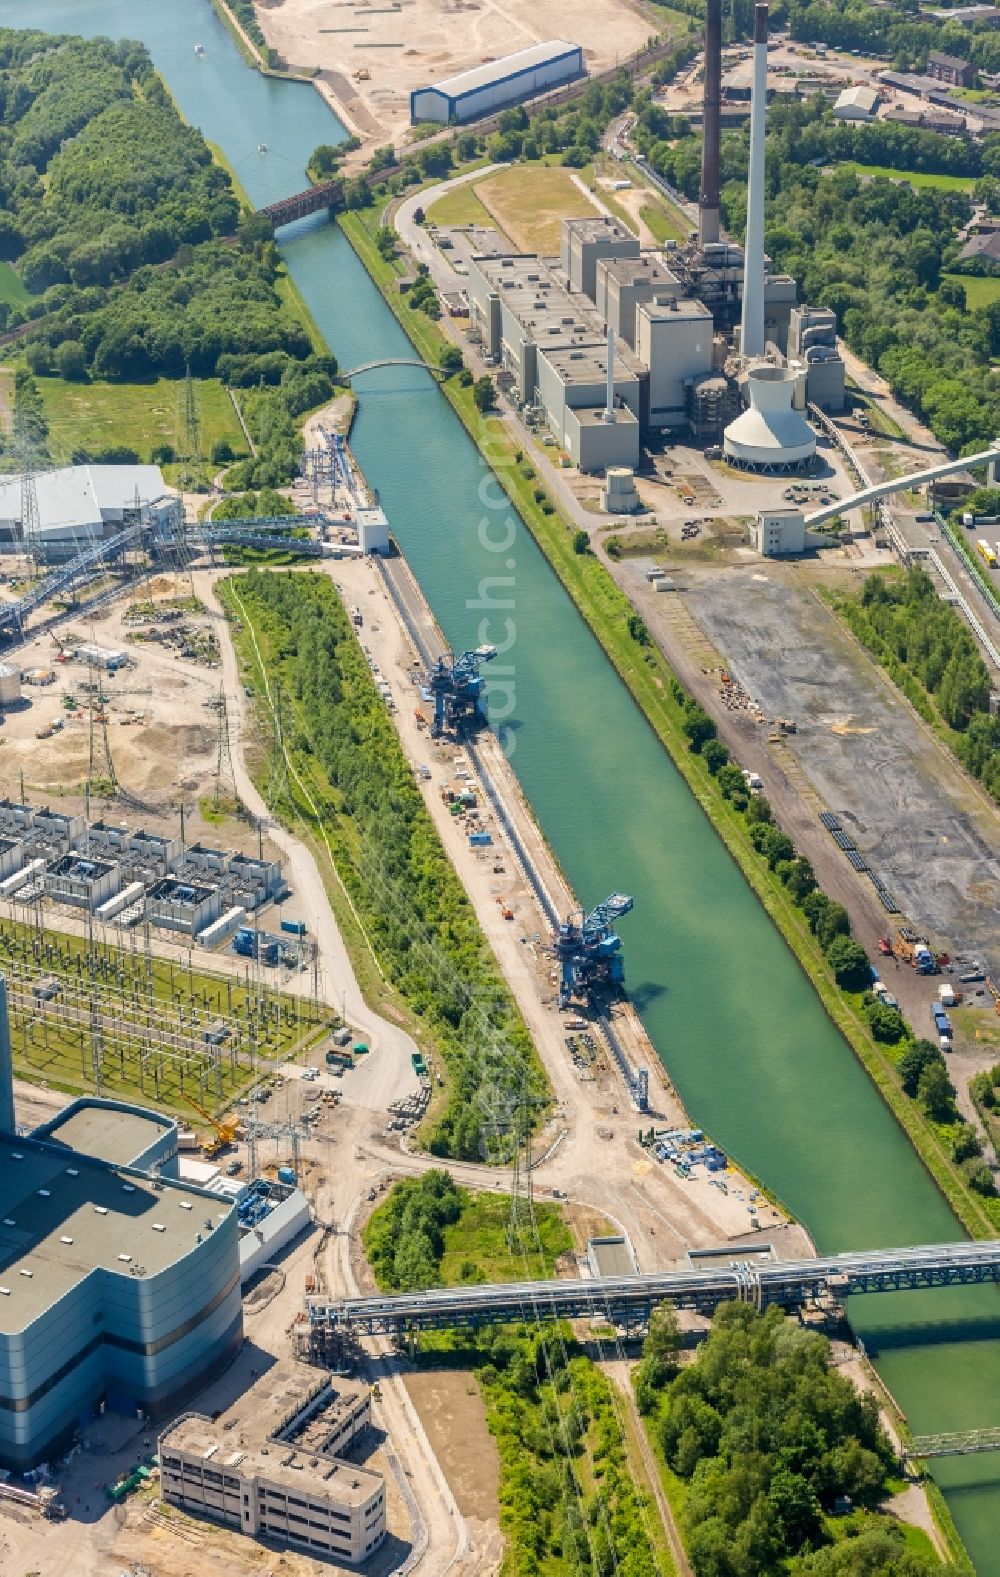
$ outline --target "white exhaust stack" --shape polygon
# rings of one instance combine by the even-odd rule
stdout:
[[[748,192],[741,332],[741,352],[747,356],[763,355],[765,347],[764,266],[765,153],[767,70],[768,9],[766,2],[755,5]]]
[[[610,424],[615,422],[614,393],[615,331],[609,326],[607,330],[607,369],[606,408],[603,414],[603,420]]]

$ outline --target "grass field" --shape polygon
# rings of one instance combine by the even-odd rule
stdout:
[[[444,1229],[440,1276],[442,1286],[458,1285],[467,1279],[462,1268],[474,1263],[481,1278],[487,1282],[550,1278],[555,1274],[555,1260],[573,1249],[573,1238],[557,1204],[535,1203],[534,1215],[540,1247],[512,1254],[508,1242],[511,1203],[508,1195],[497,1196],[478,1193],[466,1193],[460,1218]]]
[[[956,273],[952,274],[944,273],[940,278],[960,284],[965,291],[967,309],[972,310],[988,306],[993,302],[1000,298],[1000,276],[972,276]]]
[[[439,199],[427,210],[426,218],[430,223],[447,226],[489,225],[493,222],[492,217],[476,194],[476,184],[470,182],[455,189]]]
[[[851,170],[862,176],[887,178],[894,181],[906,182],[915,188],[935,188],[948,191],[971,191],[975,180],[971,177],[955,176],[934,173],[905,171],[887,167],[865,165],[852,161],[847,161],[836,168]]]
[[[75,449],[96,450],[116,444],[134,449],[143,461],[149,461],[151,449],[167,443],[180,450],[184,448],[184,408],[185,386],[183,380],[160,379],[146,383],[69,383],[49,376],[37,380],[49,426],[53,453],[61,459]],[[221,382],[215,379],[196,380],[194,386],[202,452],[207,455],[217,441],[227,439],[236,455],[246,455],[246,445],[230,399]]]
[[[105,1095],[151,1098],[192,1118],[192,1102],[214,1111],[224,1106],[274,1060],[285,1059],[317,1041],[331,1024],[330,1010],[253,981],[195,970],[177,962],[101,944],[88,945],[85,938],[5,920],[0,926],[0,962],[9,993],[11,1041],[15,1071],[31,1081],[77,1094],[95,1090],[99,1065],[101,1090]],[[205,1040],[205,1030],[222,1023],[228,1031],[218,1046]],[[42,1001],[34,989],[42,981],[57,983],[58,989]]]
[[[20,308],[30,299],[29,294],[16,270],[8,263],[0,261],[0,302],[5,302],[15,308]]]
[[[514,165],[476,184],[476,193],[488,212],[514,244],[526,251],[550,255],[559,252],[560,222],[564,217],[596,214],[598,210],[572,180],[570,171],[537,163]]]
[[[682,242],[687,240],[691,229],[690,223],[674,209],[668,208],[666,204],[651,196],[650,202],[643,204],[640,210],[641,216],[659,243],[671,240]]]

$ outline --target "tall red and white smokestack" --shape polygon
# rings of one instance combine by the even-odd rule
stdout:
[[[764,267],[765,151],[767,72],[768,7],[766,3],[757,3],[754,14],[753,73],[750,130],[750,147],[741,334],[741,350],[744,355],[762,355],[765,346]]]
[[[702,245],[718,242],[720,231],[720,161],[721,113],[722,0],[707,0],[706,18],[703,96],[703,137],[699,215],[699,240]]]

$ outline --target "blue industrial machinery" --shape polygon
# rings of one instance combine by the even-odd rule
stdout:
[[[461,732],[464,725],[478,714],[485,682],[479,671],[481,665],[492,660],[497,654],[496,646],[482,645],[474,650],[465,652],[457,659],[449,652],[438,658],[427,677],[427,688],[434,703],[434,712],[431,730],[432,737],[438,738],[448,729],[457,734]]]
[[[599,985],[620,985],[623,980],[622,940],[612,928],[612,923],[632,910],[634,901],[631,896],[619,893],[611,895],[588,914],[581,910],[573,913],[560,925],[554,939],[554,952],[561,965],[560,1006],[565,1007],[574,995],[585,995]]]

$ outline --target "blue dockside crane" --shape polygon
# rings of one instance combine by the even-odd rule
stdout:
[[[466,721],[474,717],[479,710],[485,682],[479,671],[481,665],[492,660],[497,654],[496,646],[482,645],[474,650],[464,652],[456,659],[452,653],[446,653],[437,659],[427,678],[427,687],[433,700],[434,712],[431,730],[432,737],[440,737],[447,728],[458,734]]]
[[[585,994],[598,985],[621,985],[624,974],[621,939],[613,929],[613,922],[632,910],[634,901],[630,895],[617,893],[611,895],[588,914],[583,911],[575,911],[560,925],[554,940],[554,952],[561,965],[560,1007],[566,1007],[574,994]]]

